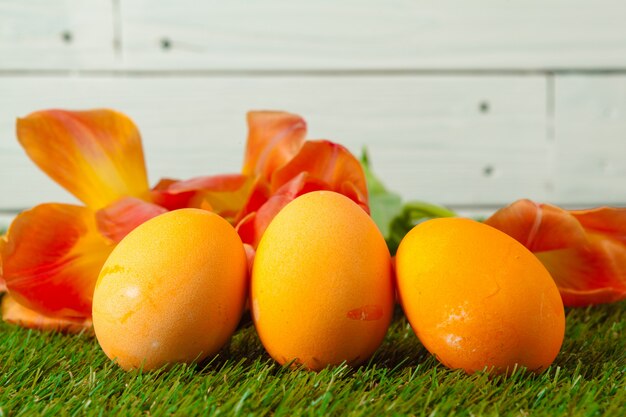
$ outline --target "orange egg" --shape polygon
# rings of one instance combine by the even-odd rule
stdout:
[[[242,242],[232,226],[217,214],[197,209],[183,209],[163,214],[142,224],[125,237],[114,250],[104,265],[96,284],[93,302],[93,325],[99,343],[108,357],[114,360],[124,369],[141,368],[148,371],[167,364],[198,361],[219,351],[235,330],[243,310],[246,294],[246,257]]]
[[[541,371],[553,362],[561,347],[564,335],[565,321],[563,304],[556,286],[548,272],[533,254],[511,237],[489,226],[468,219],[446,218],[427,221],[413,228],[402,241],[397,252],[396,263],[399,295],[407,318],[423,345],[447,367],[462,369],[469,373],[486,369],[496,373],[510,372],[518,365],[533,371]]]
[[[318,191],[306,194],[289,203],[273,220],[260,240],[253,266],[251,295],[253,319],[262,343],[271,356],[281,364],[292,362],[316,370],[345,362],[355,365],[367,360],[379,346],[385,335],[392,316],[394,300],[390,256],[383,237],[372,220],[363,209],[343,195],[328,191]]]

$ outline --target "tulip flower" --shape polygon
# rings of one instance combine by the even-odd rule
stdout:
[[[510,235],[531,250],[547,268],[557,285],[566,306],[584,306],[593,304],[614,302],[626,298],[626,208],[599,207],[594,209],[569,211],[549,204],[538,204],[528,200],[519,200],[495,213],[484,222]]]
[[[240,174],[200,177],[178,182],[171,181],[158,187],[161,204],[167,205],[166,200],[174,201],[178,197],[178,204],[212,209],[231,221],[236,227],[250,254],[257,246],[263,233],[275,215],[289,202],[301,195],[314,190],[331,190],[344,194],[369,213],[365,174],[358,160],[344,146],[325,140],[305,141],[306,123],[300,116],[282,112],[250,112],[248,116],[249,133],[243,166]]]
[[[1,312],[3,321],[24,327],[60,331],[70,333],[78,333],[83,332],[92,333],[93,329],[91,319],[87,318],[49,317],[35,311],[29,309],[16,301],[9,294],[5,294],[2,300]]]
[[[45,203],[20,213],[9,227],[0,247],[1,270],[0,277],[5,283],[9,294],[3,298],[3,318],[28,327],[66,329],[68,322],[75,328],[83,328],[79,325],[91,316],[91,303],[94,286],[101,267],[118,240],[133,227],[165,210],[151,203],[152,198],[148,185],[141,141],[138,130],[130,119],[118,112],[105,110],[75,112],[58,110],[47,110],[33,113],[17,122],[17,137],[29,157],[50,177],[80,200],[84,205]],[[111,221],[111,212],[120,215]],[[135,210],[127,210],[131,205]]]
[[[255,207],[263,203],[269,196],[270,191],[267,184],[275,171],[284,165],[296,155],[305,142],[306,122],[299,116],[284,112],[257,111],[248,113],[247,118],[249,131],[243,165],[241,173],[226,174],[203,176],[181,181],[169,179],[162,180],[152,191],[156,202],[170,210],[185,207],[206,208],[218,213],[235,225],[244,207]]]
[[[249,135],[241,173],[199,177],[188,180],[163,179],[149,189],[139,132],[131,120],[118,112],[106,110],[76,112],[57,110],[35,112],[17,122],[17,137],[29,157],[49,176],[80,200],[84,205],[45,203],[20,213],[0,240],[0,289],[5,284],[9,294],[3,297],[3,319],[27,327],[79,331],[89,326],[93,291],[101,267],[117,243],[138,225],[164,212],[185,207],[196,207],[216,212],[236,226],[245,243],[248,257],[252,261],[255,247],[268,224],[283,206],[298,196],[313,190],[326,189],[344,193],[367,211],[367,192],[364,175],[358,161],[343,147],[328,141],[305,141],[306,124],[300,116],[282,112],[252,112],[248,114]]]
[[[255,209],[244,212],[244,216],[237,226],[240,236],[244,242],[256,248],[265,230],[276,214],[287,204],[299,196],[308,192],[319,190],[330,190],[343,194],[351,199],[369,213],[366,182],[362,168],[357,159],[343,146],[327,141],[308,141],[301,150],[290,162],[274,173],[271,182],[267,185],[270,197]]]

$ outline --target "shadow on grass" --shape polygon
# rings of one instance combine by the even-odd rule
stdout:
[[[609,364],[618,368],[624,368],[626,364],[626,321],[623,316],[626,312],[626,301],[616,303],[592,306],[585,308],[571,308],[566,310],[566,333],[562,348],[553,365],[569,371],[578,373],[584,377],[589,378],[600,377],[606,370],[605,365]]]
[[[391,325],[383,342],[371,359],[356,367],[345,366],[345,372],[339,372],[344,376],[349,377],[358,372],[367,371],[371,369],[387,369],[390,374],[398,375],[408,368],[414,368],[418,365],[424,369],[428,369],[439,366],[437,362],[421,344],[411,329],[399,306],[397,305]],[[222,349],[217,356],[209,358],[198,365],[199,372],[214,372],[234,364],[249,368],[257,368],[261,366],[272,367],[271,373],[278,374],[285,372],[311,372],[303,368],[293,367],[288,364],[282,366],[275,362],[265,350],[257,334],[249,314],[247,312],[242,319],[237,331],[227,346]],[[331,368],[324,371],[332,371]]]
[[[624,317],[626,309],[626,300],[619,303],[567,310],[567,323],[565,340],[562,349],[548,373],[558,368],[561,375],[580,375],[586,379],[599,378],[607,372],[615,372],[626,367],[626,321]],[[389,331],[381,346],[370,360],[359,366],[338,372],[337,377],[350,377],[367,372],[380,372],[389,377],[403,376],[419,367],[420,372],[429,372],[437,367],[437,372],[450,373],[423,347],[411,329],[401,310],[397,307]],[[229,343],[214,357],[209,358],[196,365],[188,365],[185,373],[198,374],[212,373],[234,366],[247,373],[262,369],[272,375],[281,375],[287,372],[310,372],[279,365],[267,354],[257,335],[249,314],[245,314],[237,331]],[[37,356],[36,352],[53,343],[65,346],[63,357],[54,362],[42,360],[39,366],[44,372],[71,367],[75,361],[89,363],[93,368],[118,373],[109,367],[110,362],[98,347],[95,338],[88,335],[66,335],[54,332],[43,332],[21,329],[20,336],[11,340],[19,345],[11,349],[18,357]]]

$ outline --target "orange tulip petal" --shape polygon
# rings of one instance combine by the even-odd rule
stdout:
[[[610,235],[614,238],[626,244],[626,208],[602,207],[588,210],[576,210],[570,212],[572,216],[576,218],[585,229],[595,231],[603,234]]]
[[[255,250],[254,242],[257,240],[256,235],[256,228],[255,219],[258,212],[251,212],[241,219],[237,224],[235,228],[241,239],[244,244],[251,247]]]
[[[533,252],[541,252],[561,249],[575,245],[583,245],[586,239],[585,231],[579,222],[567,211],[557,207],[546,204],[539,204],[526,199],[519,200],[508,206],[499,210],[484,222],[502,231],[513,237]]]
[[[248,280],[250,279],[252,272],[253,265],[255,256],[256,255],[256,251],[251,245],[247,244],[244,243],[244,248],[246,255],[248,271]]]
[[[151,200],[156,204],[165,208],[170,211],[183,208],[190,207],[190,200],[196,195],[196,191],[175,192],[170,189],[176,183],[180,182],[180,180],[168,179],[161,179],[157,185],[151,190]]]
[[[293,179],[301,172],[308,172],[309,182],[314,180],[328,185],[324,188],[346,195],[362,207],[369,214],[367,188],[365,174],[359,161],[343,146],[326,140],[318,141],[307,141],[297,155],[286,165],[275,173],[272,180],[272,189],[277,189]]]
[[[246,175],[259,176],[265,181],[269,182],[273,173],[285,164],[298,153],[304,142],[306,134],[306,123],[300,116],[284,112],[257,111],[248,113],[247,118],[249,132],[242,173]]]
[[[158,205],[146,202],[142,200],[132,197],[125,197],[112,204],[95,212],[98,229],[102,235],[115,242],[119,242],[131,231],[141,224],[150,219],[168,211],[168,210]]]
[[[626,249],[622,243],[608,237],[590,233],[587,245],[568,249],[537,253],[538,257],[550,272],[554,278],[560,291],[565,305],[575,307],[601,303],[615,302],[626,298]]]
[[[249,199],[255,183],[255,179],[253,177],[240,174],[229,174],[222,175],[199,177],[183,181],[172,182],[161,194],[170,196],[185,195],[186,201],[185,200],[186,207],[192,207],[201,208],[213,211],[230,221],[234,222],[236,217],[239,216]]]
[[[269,186],[266,182],[259,178],[257,178],[252,184],[250,193],[247,201],[244,207],[239,214],[236,219],[238,221],[242,221],[244,218],[257,211],[267,202],[271,195],[271,191]]]
[[[247,210],[237,225],[238,232],[243,242],[251,245],[256,248],[268,225],[283,207],[299,196],[312,191],[323,190],[328,190],[342,193],[353,200],[369,213],[369,208],[367,202],[367,190],[364,173],[358,160],[343,146],[327,141],[307,141],[298,154],[282,168],[274,173],[271,185],[269,198],[255,211]]]
[[[508,206],[500,209],[485,221],[485,223],[504,232],[518,241],[528,247],[529,242],[531,241],[530,236],[536,232],[541,223],[541,210],[540,205],[526,199],[516,201]]]
[[[580,306],[617,301],[626,298],[626,241],[624,209],[605,208],[570,212],[557,207],[545,204],[537,204],[528,200],[520,200],[498,211],[484,222],[510,235],[534,252],[550,272],[560,290],[565,306]]]
[[[42,204],[19,214],[9,227],[6,244],[2,248],[3,277],[10,293],[21,304],[45,315],[60,317],[89,317],[91,313],[91,304],[95,283],[102,265],[113,248],[113,244],[98,233],[94,212],[85,207],[63,204]]]
[[[123,114],[110,110],[75,111],[47,110],[33,113],[17,121],[17,136],[30,158],[47,174],[92,209],[99,209],[124,196],[147,198],[148,184],[140,136],[136,127],[130,119]]]
[[[93,332],[92,320],[88,318],[79,319],[75,319],[59,317],[51,317],[43,315],[20,304],[16,301],[9,294],[5,294],[2,299],[1,305],[2,318],[5,322],[21,326],[22,327],[43,330],[57,331],[67,333]]]

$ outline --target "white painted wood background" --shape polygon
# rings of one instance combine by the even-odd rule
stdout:
[[[246,133],[245,112],[251,109],[281,109],[299,113],[308,120],[311,138],[327,138],[344,144],[357,154],[367,145],[376,170],[387,184],[408,199],[419,199],[469,210],[491,210],[523,197],[569,206],[626,205],[626,3],[622,0],[467,0],[310,1],[266,0],[196,1],[188,0],[0,0],[0,227],[19,210],[44,201],[73,202],[73,198],[44,175],[28,160],[15,139],[14,119],[37,109],[112,107],[131,115],[141,130],[152,184],[162,176],[183,177],[240,170]]]

